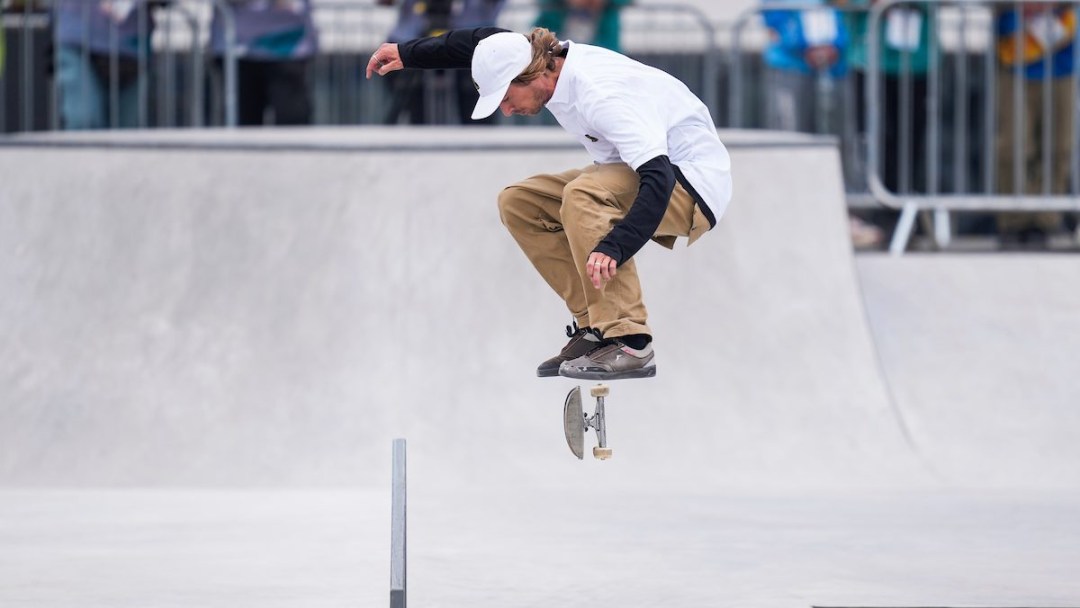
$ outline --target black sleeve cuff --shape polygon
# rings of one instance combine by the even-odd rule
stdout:
[[[667,155],[661,155],[650,160],[640,166],[637,171],[640,181],[638,194],[630,209],[626,215],[597,246],[594,250],[614,258],[620,266],[639,251],[652,237],[659,226],[667,209],[676,181],[674,170]]]

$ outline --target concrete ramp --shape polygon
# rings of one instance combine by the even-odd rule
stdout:
[[[736,168],[736,197],[720,226],[689,249],[648,246],[639,259],[660,359],[657,378],[614,383],[608,409],[613,461],[575,460],[563,442],[560,405],[574,381],[534,378],[534,366],[561,345],[568,316],[497,222],[494,196],[513,179],[588,162],[581,150],[558,130],[332,130],[40,135],[2,140],[0,153],[0,605],[47,607],[181,605],[228,607],[380,605],[388,600],[391,438],[408,437],[409,601],[423,606],[749,606],[1069,606],[1080,593],[1075,441],[1076,263],[1069,258],[851,258],[837,153],[831,141],[756,133],[723,132]]]
[[[380,485],[387,481],[390,440],[400,435],[410,439],[411,484],[580,484],[699,487],[890,486],[928,481],[903,419],[887,395],[862,308],[848,239],[838,156],[833,141],[772,134],[722,133],[735,162],[736,196],[721,225],[692,248],[647,246],[639,261],[658,352],[658,378],[615,383],[609,402],[609,432],[616,459],[605,463],[573,460],[561,435],[561,404],[571,380],[534,378],[535,365],[560,347],[569,315],[532,269],[498,221],[494,200],[501,186],[533,174],[588,163],[584,152],[557,130],[332,129],[328,130],[19,136],[0,148],[4,203],[0,208],[0,282],[6,295],[0,302],[0,485]]]
[[[926,458],[946,478],[974,484],[1070,489],[1080,477],[1080,376],[1077,372],[1077,358],[1080,353],[1080,262],[1072,255],[917,255],[898,259],[881,256],[860,256],[858,268],[875,339],[894,394]]]

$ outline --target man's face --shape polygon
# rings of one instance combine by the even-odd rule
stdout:
[[[538,114],[551,95],[543,84],[543,78],[538,78],[527,84],[513,83],[509,86],[506,95],[500,104],[500,109],[505,116],[509,117],[516,114],[531,116]]]

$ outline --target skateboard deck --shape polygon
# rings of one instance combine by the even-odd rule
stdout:
[[[564,432],[568,446],[573,454],[581,461],[584,456],[584,437],[587,430],[594,429],[597,435],[597,446],[593,447],[593,456],[603,461],[612,457],[612,449],[607,446],[605,407],[604,399],[609,393],[609,387],[603,384],[590,388],[590,393],[596,400],[596,408],[591,416],[586,414],[583,410],[580,386],[574,387],[567,395],[564,405]]]

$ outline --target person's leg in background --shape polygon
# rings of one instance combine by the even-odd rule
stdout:
[[[269,106],[274,111],[274,125],[307,125],[312,123],[312,111],[311,94],[309,86],[309,59],[293,60],[268,63],[265,67],[267,74],[266,84]]]
[[[854,249],[862,250],[876,249],[882,247],[886,241],[886,234],[893,231],[897,223],[898,213],[894,210],[879,206],[873,208],[852,210],[849,214],[849,231]],[[868,153],[869,146],[868,121],[865,88],[867,74],[864,70],[854,69],[849,72],[850,97],[854,115],[852,135],[859,160],[853,165],[864,173],[856,181],[868,191],[870,187],[865,183],[869,160]],[[879,179],[885,179],[882,173],[883,159],[879,158],[877,172]],[[882,117],[879,125],[883,124],[888,118]],[[879,154],[883,153],[882,147],[878,144]]]
[[[1080,174],[1076,175],[1077,184],[1072,183],[1072,163],[1074,147],[1079,143],[1075,141],[1075,131],[1076,93],[1072,76],[1066,76],[1053,80],[1053,103],[1052,112],[1055,120],[1053,153],[1052,182],[1051,191],[1056,194],[1067,194],[1080,195]],[[1067,213],[1063,219],[1073,234],[1073,240],[1080,245],[1080,232],[1077,225],[1078,213]]]
[[[814,121],[817,111],[817,99],[813,76],[796,71],[771,68],[766,70],[766,127],[775,130],[806,132],[814,132]]]
[[[998,193],[1008,196],[1042,193],[1041,137],[1041,100],[1042,82],[1024,78],[1007,69],[998,72],[998,132],[996,141]],[[1048,233],[1056,231],[1061,221],[1061,214],[1042,212],[1003,212],[996,215],[1001,246],[1006,249],[1022,247],[1045,248]],[[1021,87],[1024,105],[1020,126],[1021,131],[1020,140],[1016,140],[1016,112],[1015,95],[1017,86]],[[1016,163],[1019,163],[1019,183],[1017,179]]]
[[[140,82],[146,82],[145,86],[149,86],[149,77],[143,78],[138,71],[138,61],[133,58],[125,58],[131,78],[122,78],[117,101],[118,107],[117,114],[120,128],[140,128],[149,125],[140,122]],[[150,108],[146,106],[144,118],[148,124],[150,120]],[[150,91],[148,90],[146,99],[150,99]]]
[[[265,62],[248,60],[237,60],[237,118],[239,126],[256,126],[265,124],[265,111],[268,103],[267,92],[267,81],[265,69]]]
[[[106,127],[104,89],[93,68],[89,54],[76,47],[62,46],[56,51],[56,77],[60,100],[60,115],[62,128],[69,130],[101,129]]]

